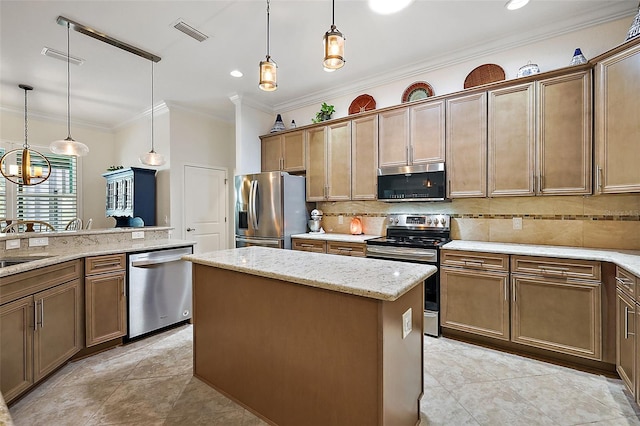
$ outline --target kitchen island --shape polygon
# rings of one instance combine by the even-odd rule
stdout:
[[[423,280],[437,271],[433,266],[258,247],[248,247],[182,257],[193,262],[194,304],[194,375],[264,419],[276,425],[414,425],[420,422],[419,403],[423,388],[422,318],[423,304]]]

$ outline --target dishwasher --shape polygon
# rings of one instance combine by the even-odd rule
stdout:
[[[127,288],[128,298],[128,331],[127,340],[135,338],[160,329],[186,322],[191,319],[192,303],[192,286],[191,263],[180,259],[183,255],[193,254],[193,246],[153,251],[141,253],[133,253],[128,255],[128,284]]]

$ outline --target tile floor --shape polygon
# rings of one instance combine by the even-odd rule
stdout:
[[[263,426],[267,424],[192,376],[192,328],[187,325],[67,365],[10,409],[16,426],[61,425],[200,425]],[[608,425],[640,425],[639,410],[624,391],[621,381],[581,372],[444,338],[425,338],[424,395],[421,405],[422,425],[570,425],[585,424]]]

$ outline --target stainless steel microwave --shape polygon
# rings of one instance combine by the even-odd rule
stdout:
[[[422,165],[379,168],[377,177],[378,189],[378,200],[388,202],[417,201],[442,201],[446,199],[446,192],[445,163],[434,163]]]

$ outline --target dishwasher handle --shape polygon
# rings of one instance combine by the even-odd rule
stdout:
[[[129,264],[133,267],[151,267],[182,260],[182,254],[177,256],[170,256],[154,259],[148,259],[143,260],[133,261]]]

